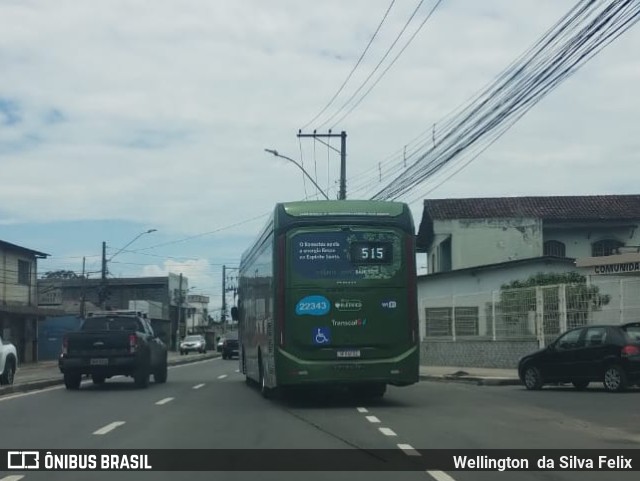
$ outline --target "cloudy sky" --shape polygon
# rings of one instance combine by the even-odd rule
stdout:
[[[321,144],[295,134],[325,106],[352,69],[389,6],[390,0],[270,0],[126,0],[0,0],[0,239],[52,254],[38,266],[40,272],[59,269],[81,270],[84,255],[90,272],[99,271],[102,240],[107,243],[109,257],[140,233],[153,228],[114,258],[109,267],[113,276],[185,274],[194,292],[212,296],[212,309],[220,305],[222,265],[234,266],[276,202],[312,198],[318,195],[293,164],[264,152],[268,147],[301,162],[333,199],[337,195],[340,157]],[[501,139],[464,170],[434,190],[435,178],[406,196],[417,220],[421,216],[421,198],[466,197],[638,193],[640,138],[637,134],[640,75],[640,29],[633,27],[536,106]],[[347,197],[369,198],[380,185],[378,165],[451,112],[491,80],[573,6],[574,0],[444,0],[394,65],[356,109],[338,125],[310,124],[304,131],[347,131]],[[418,0],[397,0],[369,51],[329,113],[341,106],[374,68],[418,4]],[[437,2],[425,0],[403,38],[408,38]]]

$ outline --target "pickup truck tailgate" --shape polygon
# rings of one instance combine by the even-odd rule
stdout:
[[[100,356],[104,356],[125,355],[129,353],[129,336],[131,333],[124,331],[117,332],[111,331],[86,331],[88,332],[69,333],[67,339],[67,352],[69,357]]]

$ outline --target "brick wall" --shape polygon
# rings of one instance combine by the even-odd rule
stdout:
[[[496,340],[469,340],[455,342],[450,340],[429,340],[422,341],[420,364],[435,366],[475,367],[494,368],[516,368],[520,358],[539,349],[537,340]]]

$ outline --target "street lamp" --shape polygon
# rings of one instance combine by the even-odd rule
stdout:
[[[155,232],[158,230],[156,229],[150,229],[148,230],[143,232],[139,234],[123,247],[120,249],[113,255],[107,260],[110,261],[121,252],[143,235]]]
[[[314,180],[307,172],[300,163],[288,157],[278,153],[276,150],[268,149],[264,149],[265,151],[274,155],[274,156],[283,158],[295,164],[320,192],[324,196],[327,201],[329,198],[327,195]]]

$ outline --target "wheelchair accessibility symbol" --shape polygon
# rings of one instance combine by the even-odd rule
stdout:
[[[313,344],[318,345],[330,344],[331,340],[330,339],[330,329],[327,327],[318,327],[313,329]]]

